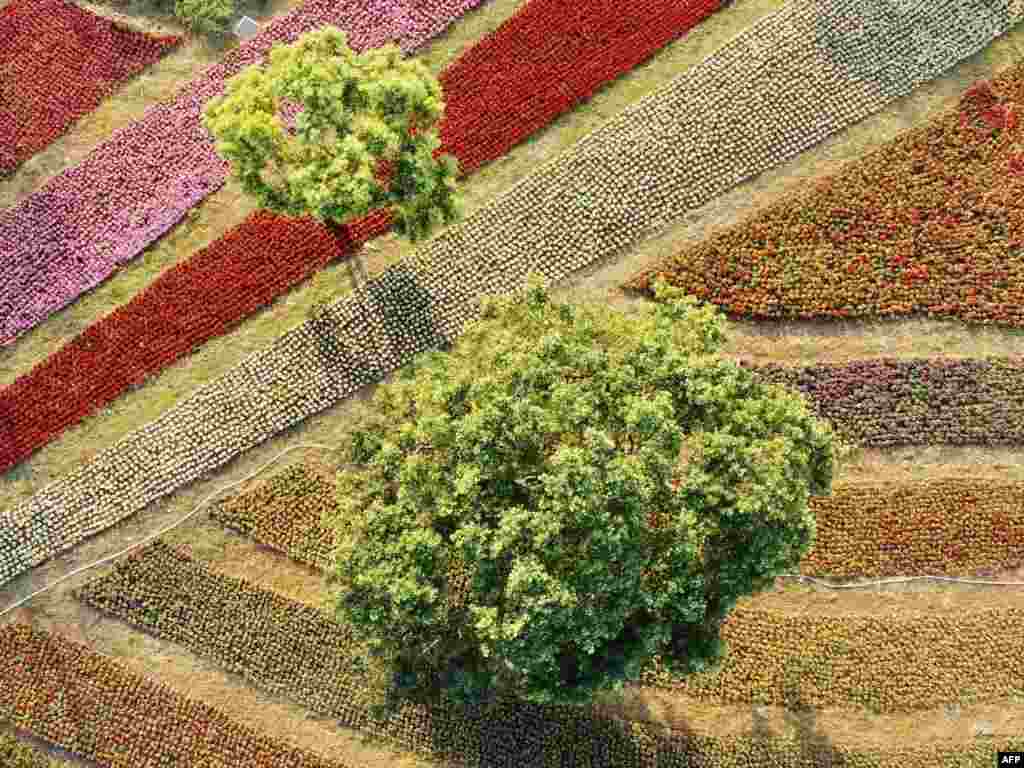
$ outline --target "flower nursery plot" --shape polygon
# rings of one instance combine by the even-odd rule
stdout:
[[[1024,99],[1024,64],[1018,64],[990,81],[977,82],[961,96],[959,105],[845,167],[841,173],[802,184],[803,190],[682,252],[630,280],[625,287],[649,292],[656,275],[734,314],[757,318],[870,317],[921,314],[1020,327],[1024,325],[1024,130],[1020,123]]]
[[[0,287],[0,345],[38,324],[38,332],[0,352],[9,384],[0,397],[0,722],[102,768],[266,766],[270,768],[629,768],[990,767],[998,750],[1024,749],[1024,646],[1024,490],[1024,337],[1017,330],[1015,203],[1024,4],[982,0],[592,0],[310,0],[293,12],[270,20],[170,101],[164,100],[0,218],[0,273],[11,253],[20,266]],[[883,322],[802,321],[778,302],[765,314],[728,310],[729,359],[795,392],[846,441],[829,495],[810,497],[816,539],[790,576],[738,602],[724,623],[727,659],[716,671],[673,677],[656,656],[623,692],[578,709],[503,701],[496,711],[406,704],[391,715],[374,714],[360,646],[324,603],[333,536],[320,517],[337,507],[334,471],[368,394],[418,353],[457,342],[483,296],[517,293],[538,272],[560,301],[597,300],[612,311],[650,308],[650,295],[619,291],[629,274],[650,279],[685,236],[701,248],[751,226],[750,211],[763,223],[764,247],[731,240],[740,262],[755,251],[808,254],[795,277],[819,300],[828,295]],[[421,53],[446,90],[441,149],[458,155],[469,202],[467,217],[416,248],[386,236],[350,265],[343,260],[391,227],[385,212],[337,228],[241,209],[223,164],[198,126],[198,113],[228,78],[281,43],[326,23],[348,29],[357,48],[396,39],[405,56]],[[911,263],[864,269],[862,290],[818,267],[853,252],[881,260],[897,242],[939,263],[953,253],[979,286],[975,302],[943,299],[955,278]],[[207,196],[197,220],[221,208],[216,232],[191,222],[120,276],[65,312],[54,312],[137,256]],[[813,212],[815,200],[847,217],[839,231]],[[730,285],[709,256],[704,269],[708,291]],[[812,178],[804,195],[766,206],[800,178]],[[272,474],[285,449],[303,450],[304,460]],[[818,190],[819,163],[835,168],[849,161]],[[307,314],[309,303],[340,291],[321,313]],[[997,587],[975,583],[1016,567]],[[882,586],[883,577],[926,577]]]
[[[401,2],[382,16],[373,3],[337,3],[315,0],[276,20],[226,54],[224,59],[185,87],[172,102],[155,104],[142,119],[130,124],[93,150],[84,162],[61,173],[23,202],[0,216],[0,267],[7,273],[0,287],[0,346],[8,343],[107,278],[121,264],[134,258],[148,245],[171,228],[193,206],[224,183],[228,169],[200,122],[200,112],[208,100],[222,92],[225,80],[247,66],[260,61],[275,42],[290,42],[306,31],[332,23],[348,33],[349,46],[358,51],[396,40],[406,55],[419,48],[482,0],[433,0],[428,3]]]
[[[149,503],[401,367],[417,353],[454,341],[466,323],[478,315],[480,297],[520,292],[532,271],[551,283],[630,247],[653,227],[725,192],[743,179],[780,164],[843,128],[873,113],[987,45],[1012,19],[981,2],[942,6],[942,15],[930,14],[925,7],[889,18],[882,0],[874,9],[879,33],[898,46],[899,55],[879,71],[886,88],[863,92],[859,71],[847,65],[862,49],[857,34],[846,34],[850,0],[795,0],[743,32],[721,51],[643,98],[557,157],[424,244],[414,255],[367,282],[356,295],[345,296],[164,413],[149,431],[129,435],[77,470],[74,482],[56,481],[13,512],[18,524],[0,525],[0,542],[7,540],[0,580],[25,571],[43,549],[59,552],[73,538],[58,529],[74,529],[76,540],[108,527]],[[805,98],[766,99],[766,85],[756,74],[798,67],[795,85]],[[680,109],[680,102],[696,104],[710,87],[730,95],[719,112]],[[926,24],[937,41],[949,36],[938,57],[918,55],[917,24]],[[769,122],[785,136],[740,139],[737,124],[752,131]],[[1013,418],[997,439],[1012,443],[1020,426]],[[983,418],[974,431],[986,436],[991,423]],[[817,62],[806,77],[796,61]],[[727,143],[709,149],[708,135]],[[83,483],[102,490],[86,496]],[[824,90],[835,102],[814,97]]]
[[[331,261],[350,256],[357,246],[388,230],[390,217],[376,213],[335,229],[308,219],[290,219],[259,211],[224,236],[166,272],[133,299],[93,325],[0,394],[0,472],[8,469],[68,428],[216,335],[223,333]],[[639,3],[623,14],[610,3],[590,8],[586,15],[573,14],[561,1],[537,0],[467,52],[441,75],[447,106],[440,130],[443,143],[437,153],[454,153],[464,173],[504,153],[610,79],[635,65],[717,8],[717,2],[680,3],[676,0]],[[3,412],[26,414],[5,427]],[[73,379],[78,397],[62,396]],[[589,65],[581,70],[575,62],[582,57]]]
[[[255,732],[201,702],[132,673],[115,662],[80,645],[24,624],[0,627],[0,648],[6,661],[0,673],[0,716],[37,737],[109,768],[136,768],[141,765],[202,765],[211,768],[237,768],[240,760],[254,768],[355,768],[327,760]],[[155,755],[161,762],[151,762]]]
[[[153,36],[126,29],[76,6],[67,0],[14,0],[0,10],[0,132],[0,178],[11,173],[25,160],[50,143],[122,83],[155,61],[181,42],[177,36]],[[12,266],[5,260],[0,263],[8,269]]]

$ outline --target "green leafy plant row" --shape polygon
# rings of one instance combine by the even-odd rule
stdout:
[[[77,643],[24,624],[8,624],[0,629],[0,720],[8,720],[18,728],[106,768],[139,768],[143,766],[170,766],[218,768],[347,768],[344,764],[327,760],[256,732],[206,704],[183,695],[166,686],[130,672],[116,662]],[[11,750],[0,739],[0,765],[39,768],[47,763],[5,762],[5,748],[17,761],[20,753]]]
[[[969,575],[988,569],[1004,569],[1018,566],[1024,556],[1024,485],[965,477],[897,483],[837,485],[830,496],[812,496],[809,503],[817,519],[816,541],[798,568],[803,575],[840,579],[904,575]],[[333,533],[320,522],[325,513],[333,515],[337,507],[335,483],[297,462],[252,490],[224,500],[211,510],[211,517],[223,525],[307,565],[326,571],[329,567]]]
[[[1014,608],[990,608],[924,613],[910,608],[885,615],[847,614],[835,607],[814,615],[757,607],[757,599],[740,602],[723,624],[722,637],[729,648],[720,669],[676,679],[661,670],[658,656],[644,671],[645,682],[717,703],[786,704],[793,700],[793,668],[802,670],[795,689],[804,704],[814,707],[868,708],[880,712],[902,712],[936,708],[944,704],[998,702],[1022,693],[1024,678],[1024,634],[1018,632],[1024,611]],[[77,597],[90,606],[214,660],[265,689],[283,693],[317,711],[335,716],[347,724],[401,739],[422,728],[441,729],[445,746],[457,752],[479,748],[480,732],[453,715],[454,708],[436,709],[432,714],[403,702],[400,718],[372,722],[364,706],[373,701],[372,682],[363,671],[364,650],[353,643],[349,631],[325,613],[244,581],[215,573],[186,554],[157,540],[115,566],[111,572],[78,590]]]

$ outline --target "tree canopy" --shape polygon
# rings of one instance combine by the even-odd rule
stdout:
[[[392,697],[492,704],[504,694],[539,703],[584,704],[600,691],[622,689],[657,654],[663,666],[680,674],[706,669],[723,658],[719,627],[738,598],[761,590],[806,555],[816,531],[808,497],[830,492],[836,453],[832,428],[814,417],[802,395],[771,384],[716,354],[724,341],[722,315],[660,282],[655,291],[668,302],[631,317],[597,305],[556,305],[535,277],[518,298],[490,298],[451,350],[422,353],[393,382],[380,386],[350,432],[338,481],[338,512],[324,520],[335,532],[331,599],[333,612],[364,641]]]
[[[457,160],[449,155],[433,156],[441,145],[436,128],[444,109],[442,86],[421,61],[403,58],[398,46],[391,44],[357,54],[348,47],[346,33],[330,25],[307,33],[288,46],[275,45],[269,53],[266,67],[256,63],[227,80],[224,94],[210,100],[203,111],[203,125],[217,140],[217,152],[231,163],[232,175],[266,209],[289,217],[311,215],[323,221],[342,224],[382,208],[394,213],[394,231],[415,242],[429,235],[438,225],[454,223],[462,214],[462,201],[456,189]],[[288,132],[277,110],[286,102],[301,106],[293,134]]]

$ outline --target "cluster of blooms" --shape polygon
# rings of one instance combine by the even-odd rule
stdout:
[[[873,317],[918,313],[1017,326],[1024,325],[1024,179],[1019,115],[1024,101],[1024,65],[1019,64],[1001,74],[994,84],[978,82],[964,94],[958,107],[893,140],[862,159],[851,162],[836,176],[828,177],[700,243],[670,256],[660,265],[632,278],[624,287],[653,294],[651,283],[656,276],[734,314],[758,318]]]
[[[8,343],[107,278],[121,264],[128,262],[180,220],[187,210],[217,189],[226,179],[230,166],[217,155],[214,142],[201,124],[201,112],[208,100],[223,93],[225,80],[247,67],[260,62],[275,43],[288,44],[304,33],[330,23],[347,32],[349,45],[358,51],[397,41],[405,53],[415,50],[483,0],[407,0],[403,2],[311,0],[294,11],[271,22],[254,37],[243,42],[195,80],[171,102],[152,105],[141,119],[127,126],[94,149],[82,163],[59,174],[18,206],[0,215],[0,270],[5,275],[0,285],[0,345]]]
[[[792,705],[796,703],[817,709],[833,707],[861,707],[887,713],[935,709],[954,703],[966,706],[1012,699],[1024,672],[1024,634],[1014,629],[1024,617],[1021,608],[985,605],[921,611],[913,594],[891,595],[885,613],[857,613],[843,607],[841,598],[809,613],[803,604],[795,608],[756,608],[756,598],[738,603],[722,624],[721,637],[729,647],[720,669],[678,679],[656,661],[644,674],[644,683],[669,688],[685,696],[725,703]]]
[[[963,576],[1021,566],[1024,561],[1024,484],[966,477],[905,483],[846,485],[834,487],[832,496],[811,498],[810,505],[817,518],[817,540],[798,567],[802,575],[836,578],[883,577],[902,575],[936,575]]]
[[[334,259],[350,253],[353,247],[387,230],[391,218],[380,211],[339,228],[259,212],[185,261],[168,270],[128,303],[91,326],[0,394],[0,411],[23,414],[6,435],[0,425],[0,472],[14,465],[76,423],[211,338],[222,333]],[[550,104],[540,97],[555,93],[584,99],[600,84],[652,54],[670,38],[709,13],[718,3],[706,2],[683,13],[675,0],[654,0],[616,13],[610,4],[603,15],[593,8],[581,17],[559,0],[533,0],[525,9],[463,55],[444,75],[447,109],[440,129],[444,142],[438,153],[454,150],[465,172],[506,151],[523,137],[519,115],[528,115],[531,133],[571,106],[572,100]],[[515,76],[499,80],[500,88],[481,104],[478,94],[492,87],[494,65]],[[566,49],[588,64],[582,73]],[[539,28],[547,45],[535,45]],[[67,397],[70,382],[77,396]],[[625,24],[632,35],[615,26]]]
[[[881,448],[910,445],[1019,445],[1024,443],[1024,359],[1018,357],[972,359],[904,359],[882,358],[796,367],[774,364],[756,365],[740,361],[764,378],[803,392],[816,415],[831,422],[840,434],[859,445]]]
[[[0,764],[6,768],[59,768],[59,764],[55,761],[51,761],[46,754],[17,739],[8,733],[0,732]]]
[[[76,6],[67,0],[14,0],[0,10],[0,68],[8,85],[0,102],[0,176],[11,173],[25,160],[49,144],[79,118],[94,108],[121,83],[158,59],[182,41],[179,36],[153,36],[124,28]]]
[[[333,533],[321,523],[325,512],[337,512],[336,485],[316,473],[300,462],[290,466],[250,491],[231,496],[211,508],[210,517],[218,523],[285,555],[294,560],[322,571],[330,567]]]
[[[857,69],[844,76],[841,64],[862,56],[863,43],[854,35],[840,34],[864,8],[889,9],[888,0],[795,0],[738,35],[717,53],[627,109],[559,156],[434,238],[411,257],[239,363],[152,422],[130,434],[0,518],[0,583],[81,540],[80,528],[101,531],[285,429],[326,408],[408,362],[419,351],[454,342],[465,323],[478,315],[478,298],[521,291],[530,272],[539,272],[549,283],[621,251],[668,218],[677,217],[740,181],[789,159],[829,135],[875,111],[984,46],[1009,26],[984,0],[926,5],[926,18],[909,21],[897,12],[872,30],[871,40],[886,48],[889,64],[905,75],[866,92]],[[919,34],[932,35],[935,57],[919,57],[904,43]],[[822,67],[807,67],[807,59],[821,59]],[[831,29],[829,47],[819,43]]]
[[[817,520],[816,541],[798,569],[804,575],[837,579],[903,575],[970,575],[985,570],[1015,567],[1021,564],[1024,541],[1024,485],[988,480],[954,478],[910,483],[836,485],[829,496],[811,497],[810,506]],[[211,510],[211,519],[301,563],[324,571],[330,566],[333,533],[322,525],[322,514],[337,509],[335,484],[298,462],[251,491],[230,497]]]
[[[163,640],[174,643],[239,675],[261,690],[282,694],[315,712],[378,737],[392,739],[409,749],[474,765],[560,764],[564,762],[525,759],[539,744],[558,752],[578,749],[600,720],[573,708],[507,702],[506,708],[486,717],[475,707],[404,705],[396,713],[379,717],[369,712],[367,682],[354,659],[364,653],[350,633],[326,613],[245,581],[219,574],[181,551],[155,541],[77,591],[77,597],[89,606]],[[880,615],[849,613],[840,605],[809,615],[800,609],[760,608],[742,602],[724,622],[722,633],[730,648],[720,670],[679,679],[669,675],[656,656],[643,671],[644,683],[722,702],[783,704],[791,700],[794,666],[803,663],[803,674],[795,675],[807,706],[871,707],[886,712],[932,709],[956,702],[966,705],[1010,699],[1024,669],[1024,635],[1013,630],[1022,617],[1020,609],[984,607],[925,612],[915,609],[913,599],[903,599],[891,613]],[[672,749],[685,755],[685,738]],[[635,751],[632,759],[607,765],[637,764]],[[641,766],[665,764],[641,759]]]
[[[132,673],[108,657],[92,652],[89,647],[23,624],[10,624],[0,627],[0,655],[5,661],[0,670],[0,717],[31,734],[105,768],[134,768],[159,765],[204,766],[211,768],[236,768],[241,765],[265,768],[346,768],[342,765],[264,735],[197,700],[184,696],[165,685]]]
[[[440,133],[446,151],[458,156],[463,173],[496,158],[591,95],[604,84],[639,65],[660,49],[719,9],[722,0],[646,0],[625,4],[611,0],[596,0],[587,4],[586,13],[559,0],[531,0],[515,15],[460,56],[440,77],[447,102]],[[463,81],[473,82],[473,88],[464,87]]]

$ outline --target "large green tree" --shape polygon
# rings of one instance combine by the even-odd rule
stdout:
[[[348,47],[345,32],[329,25],[301,36],[289,46],[275,45],[269,53],[267,66],[254,64],[227,80],[225,93],[209,101],[203,112],[203,125],[217,141],[217,152],[231,163],[232,176],[267,209],[286,216],[312,215],[323,221],[342,224],[382,208],[394,213],[394,231],[414,242],[428,236],[438,226],[456,221],[462,214],[462,201],[456,189],[457,160],[449,155],[433,156],[441,144],[436,128],[444,108],[442,87],[426,66],[415,59],[404,59],[394,44],[356,54]],[[278,113],[284,98],[300,105],[293,136],[288,133]]]
[[[778,573],[794,567],[811,546],[816,524],[807,497],[830,493],[837,444],[831,427],[815,418],[801,395],[762,381],[749,371],[715,354],[724,340],[722,315],[660,282],[656,292],[668,302],[630,317],[596,305],[556,305],[535,278],[517,299],[488,299],[452,350],[423,353],[377,393],[352,427],[339,475],[338,513],[324,518],[335,534],[331,603],[338,619],[352,627],[396,700],[495,702],[507,695],[536,702],[584,703],[601,691],[622,689],[653,656],[681,675],[714,666],[725,652],[718,630],[737,599],[767,587]]]

